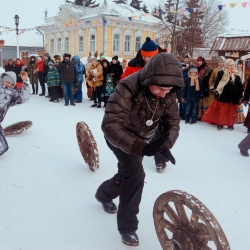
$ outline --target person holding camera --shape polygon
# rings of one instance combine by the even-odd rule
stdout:
[[[128,76],[119,82],[115,90],[109,99],[105,110],[105,114],[102,123],[102,129],[108,146],[116,157],[118,161],[118,172],[110,179],[103,182],[97,190],[95,197],[102,205],[105,212],[110,213],[117,213],[117,218],[118,230],[121,235],[123,243],[130,246],[139,246],[139,241],[136,231],[139,223],[137,217],[143,189],[145,175],[142,163],[144,156],[152,156],[159,154],[170,161],[175,165],[175,160],[170,151],[178,137],[180,118],[178,112],[178,106],[176,102],[176,92],[180,90],[183,86],[182,72],[179,61],[175,56],[168,53],[159,53],[149,60],[142,70]],[[118,210],[113,200],[119,196],[119,203]],[[157,132],[161,120],[161,132],[157,138],[155,137]]]
[[[78,81],[78,78],[76,68],[74,62],[70,61],[71,55],[68,53],[64,53],[63,57],[63,61],[58,64],[57,68],[60,74],[62,84],[64,92],[64,96],[65,106],[67,106],[69,105],[69,101],[72,106],[75,106],[74,99],[74,91],[73,93],[74,83],[75,85]]]
[[[94,104],[89,107],[92,107],[101,108],[101,99],[103,80],[103,70],[101,65],[98,61],[97,58],[93,57],[92,59],[91,57],[91,64],[87,71],[86,76],[87,76],[86,80],[88,84],[92,89],[92,95],[94,102]]]

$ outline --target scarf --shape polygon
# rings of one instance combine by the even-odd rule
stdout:
[[[189,76],[191,80],[190,84],[191,86],[195,86],[195,90],[198,91],[200,91],[200,87],[198,77],[198,75],[194,76],[190,76],[189,74]]]
[[[230,78],[231,78],[231,79],[234,84],[235,79],[235,75],[237,75],[237,72],[234,72],[230,74],[229,70],[226,68],[224,68],[223,71],[224,73],[218,85],[216,90],[214,91],[220,94],[218,95],[221,95],[226,84],[229,82]]]

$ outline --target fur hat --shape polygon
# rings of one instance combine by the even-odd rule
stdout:
[[[113,58],[112,56],[112,60],[114,60],[118,61],[118,56],[114,56]]]
[[[141,55],[144,56],[151,57],[159,53],[157,45],[153,40],[152,41],[150,37],[147,37],[145,42],[143,44],[141,48]]]
[[[12,83],[15,88],[16,82],[16,74],[12,71],[6,71],[8,72],[4,72],[1,77],[1,81],[3,82],[7,82]]]
[[[223,56],[219,56],[217,59],[217,62],[223,62],[224,63],[225,62],[225,58]]]
[[[69,60],[71,58],[71,54],[67,53],[64,53],[63,55],[63,59],[65,59],[65,57],[69,57]]]

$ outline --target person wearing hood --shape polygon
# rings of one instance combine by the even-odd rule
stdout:
[[[98,61],[97,58],[93,57],[91,60],[91,65],[88,69],[86,75],[86,80],[89,86],[91,87],[93,96],[94,104],[89,107],[92,107],[101,108],[101,99],[103,80],[103,70],[101,65]]]
[[[212,73],[212,69],[208,66],[205,60],[206,59],[202,57],[198,57],[197,59],[198,77],[202,80],[203,88],[203,98],[200,99],[198,103],[198,120],[201,120],[204,114],[208,107],[208,103],[209,91],[209,79]]]
[[[138,52],[135,58],[134,58],[130,60],[126,69],[124,73],[122,74],[121,79],[121,80],[130,75],[142,69],[146,64],[149,60],[150,58],[163,51],[150,37],[147,37],[141,48]]]
[[[121,235],[123,243],[130,246],[139,246],[139,241],[136,231],[138,227],[138,221],[137,216],[141,199],[144,183],[145,174],[143,168],[142,161],[144,156],[153,156],[158,152],[175,164],[175,160],[170,151],[178,137],[180,118],[178,112],[178,106],[176,102],[176,92],[183,87],[182,71],[178,60],[175,56],[168,53],[159,53],[150,59],[142,70],[131,75],[125,78],[119,82],[114,92],[110,97],[105,110],[105,114],[102,123],[102,129],[108,146],[116,157],[118,161],[118,173],[108,180],[102,183],[97,190],[95,197],[102,205],[105,212],[109,213],[113,213],[117,212],[117,218],[118,230]],[[158,128],[160,119],[162,130],[160,136],[155,140],[156,132]],[[119,202],[118,211],[116,206],[112,201],[119,196]]]
[[[223,129],[223,126],[228,126],[228,130],[232,131],[234,130],[234,126],[237,108],[239,103],[240,103],[243,96],[243,88],[240,76],[237,75],[237,72],[234,67],[234,59],[227,59],[225,62],[225,67],[218,72],[214,86],[214,90],[215,100],[211,106],[207,110],[202,118],[202,121],[207,122],[211,124],[216,124],[219,131]]]
[[[59,63],[58,67],[57,68],[60,74],[61,78],[61,80],[64,92],[64,96],[65,106],[67,106],[69,105],[69,101],[72,106],[75,106],[74,99],[74,91],[73,93],[74,83],[75,85],[78,81],[78,78],[76,68],[74,62],[70,61],[71,55],[68,53],[64,53],[63,57],[63,61]]]
[[[0,156],[4,154],[8,149],[8,145],[1,124],[9,108],[16,105],[22,104],[28,101],[30,96],[30,88],[27,82],[28,74],[27,72],[23,71],[20,72],[20,77],[22,80],[22,86],[19,90],[15,88],[17,79],[15,73],[11,71],[10,71],[3,73],[0,78]]]
[[[60,84],[60,75],[58,71],[52,62],[49,62],[48,67],[49,65],[49,70],[47,76],[47,82],[48,86],[51,90],[51,99],[48,101],[53,102],[59,102],[58,97],[59,99],[58,92],[58,87]]]
[[[46,84],[47,82],[47,76],[49,69],[49,62],[52,62],[54,65],[54,61],[52,60],[50,55],[48,54],[50,53],[45,53],[43,57],[44,59],[44,63],[43,70],[44,80]],[[47,85],[48,89],[48,95],[44,97],[51,98],[51,90]]]
[[[74,62],[76,68],[78,80],[79,85],[76,92],[75,97],[75,102],[77,103],[81,103],[82,101],[82,87],[83,79],[85,76],[85,67],[81,61],[80,60],[79,56],[76,55],[72,57],[72,61]]]
[[[123,74],[123,70],[121,65],[119,61],[118,60],[118,56],[114,56],[111,61],[110,66],[111,74],[117,85],[117,83],[118,83],[120,79],[122,74]]]
[[[214,85],[217,75],[220,70],[222,70],[222,69],[224,65],[225,59],[223,56],[219,56],[217,60],[218,66],[213,70],[211,75],[209,79],[209,94],[208,103],[208,107],[210,107],[212,103],[213,103],[215,99],[214,98]]]
[[[27,67],[28,72],[28,76],[29,76],[30,83],[32,86],[33,93],[31,94],[35,95],[33,94],[38,94],[38,64],[36,62],[35,56],[31,56],[30,58],[30,62],[28,64],[28,69]]]

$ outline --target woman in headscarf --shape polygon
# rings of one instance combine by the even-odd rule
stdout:
[[[239,59],[235,61],[235,67],[237,71],[237,74],[240,76],[242,84],[244,87],[244,82],[245,82],[244,78],[243,65],[243,61],[240,59]],[[245,116],[243,112],[243,105],[241,104],[239,104],[236,112],[236,118],[235,123],[241,124],[244,123],[245,119]]]
[[[227,59],[225,62],[225,68],[218,72],[214,86],[215,92],[214,91],[215,100],[205,113],[202,119],[202,121],[217,125],[217,129],[220,130],[225,126],[228,126],[228,129],[232,131],[234,128],[233,126],[235,122],[236,112],[238,105],[241,101],[243,89],[241,79],[236,73],[234,66],[234,59]]]
[[[38,94],[38,64],[36,62],[35,56],[31,56],[30,58],[30,62],[28,64],[28,74],[30,82],[30,83],[32,86],[33,93],[31,94],[35,95],[33,94]]]
[[[203,89],[203,95],[202,99],[199,100],[198,105],[198,120],[202,120],[201,119],[203,116],[208,107],[209,89],[209,79],[212,73],[212,69],[208,66],[205,60],[206,59],[202,57],[198,57],[197,60],[198,76],[201,81],[202,79]]]

